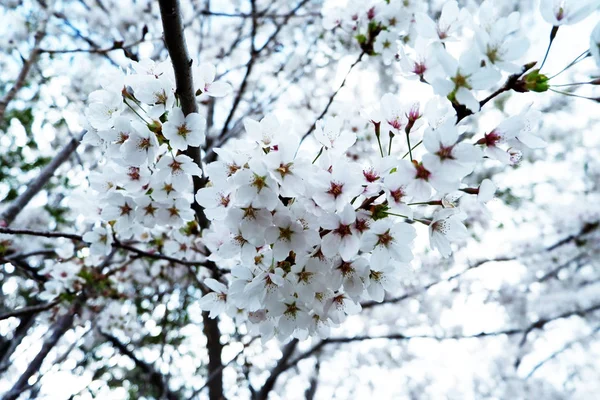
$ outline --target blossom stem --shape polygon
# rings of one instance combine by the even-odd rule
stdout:
[[[411,148],[409,146],[409,151],[404,154],[402,158],[402,159],[406,158],[406,156],[410,155],[412,161],[412,155],[411,151],[418,147],[418,146],[422,144],[422,140],[421,140]]]
[[[411,161],[413,161],[412,150],[410,140],[410,133],[408,132],[406,132],[406,135],[408,147],[408,151],[410,158]]]
[[[392,154],[391,153],[393,139],[395,135],[390,131],[389,134],[389,141],[388,152],[388,156]]]
[[[547,49],[543,60],[541,65],[540,66],[539,70],[541,70],[543,67],[546,61],[554,39],[555,39],[557,33],[559,28],[559,26],[553,26],[553,27],[551,31],[549,44]]]
[[[135,108],[130,105],[125,99],[124,102],[145,124],[149,125],[149,123],[139,114]]]
[[[404,218],[409,219],[407,216],[399,214],[389,212],[385,212],[386,215],[388,215],[400,217]]]
[[[377,144],[379,144],[379,154],[381,154],[381,158],[385,157],[383,155],[383,147],[381,147],[381,136],[379,135],[375,135],[377,138]]]
[[[548,80],[552,79],[561,74],[568,69],[573,66],[582,61],[588,57],[591,56],[590,49],[586,50],[578,56],[570,63],[564,68],[560,71],[552,76],[548,78]]]
[[[590,100],[597,102],[600,102],[600,97],[596,98],[588,97],[562,91],[550,88],[549,90],[550,90],[556,93],[561,94],[568,96],[580,98]]]
[[[564,84],[555,85],[551,85],[551,87],[563,87],[576,86],[590,84],[594,85],[596,81],[588,81],[586,82],[579,82]]]
[[[407,205],[411,206],[412,205],[441,205],[441,201],[439,200],[434,200],[432,201],[420,202],[408,203]]]
[[[317,155],[312,162],[313,165],[316,162],[323,152],[324,148],[324,147],[323,145]]]

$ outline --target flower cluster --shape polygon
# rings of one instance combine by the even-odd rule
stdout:
[[[447,258],[452,252],[452,243],[469,237],[460,203],[462,196],[474,196],[482,206],[494,197],[495,186],[488,178],[474,187],[463,181],[485,157],[509,165],[519,162],[522,149],[543,147],[544,141],[533,135],[539,115],[532,109],[506,119],[491,131],[466,135],[459,122],[466,116],[478,112],[484,103],[477,100],[478,91],[491,89],[504,75],[524,72],[519,62],[529,45],[520,31],[519,14],[498,15],[491,1],[484,1],[475,18],[453,1],[446,2],[436,22],[427,15],[423,1],[378,2],[372,6],[354,2],[348,7],[325,11],[325,25],[352,31],[366,53],[381,54],[386,61],[398,60],[403,72],[433,86],[436,96],[425,104],[407,103],[396,94],[386,93],[362,121],[378,140],[369,144],[370,154],[350,158],[358,137],[341,116],[329,116],[315,122],[311,140],[318,145],[313,151],[273,113],[258,121],[248,118],[243,121],[246,135],[214,150],[219,159],[201,167],[185,153],[188,148],[204,146],[206,121],[200,113],[185,114],[179,107],[173,78],[164,64],[145,60],[133,64],[131,73],[113,75],[104,88],[91,94],[86,114],[90,128],[85,140],[102,148],[106,157],[100,171],[89,176],[90,187],[98,193],[99,218],[104,222],[85,235],[92,255],[99,258],[110,253],[114,240],[134,238],[167,255],[187,260],[206,260],[231,271],[218,279],[203,280],[211,292],[204,296],[199,305],[213,317],[225,312],[234,318],[245,317],[251,330],[264,339],[329,335],[330,329],[361,310],[362,301],[383,301],[386,292],[396,292],[404,279],[410,279],[417,224],[427,226],[431,246]],[[198,96],[225,96],[230,86],[215,80],[215,67],[204,63],[193,68]],[[186,224],[194,220],[191,204],[196,201],[212,224],[198,234]],[[466,29],[473,31],[474,43],[456,57],[449,49]],[[209,183],[192,194],[192,177],[204,175]]]
[[[139,238],[148,237],[148,232],[157,226],[182,227],[185,223],[193,220],[191,181],[192,177],[202,175],[199,166],[189,157],[183,153],[189,146],[198,147],[205,143],[206,118],[197,113],[184,114],[177,104],[174,79],[169,73],[170,65],[169,61],[156,64],[150,60],[143,60],[132,65],[132,74],[115,73],[104,88],[90,94],[86,116],[90,126],[83,141],[101,147],[106,158],[100,171],[92,173],[89,178],[90,186],[98,194],[100,218],[109,224],[104,227],[97,227],[83,238],[91,244],[91,254],[99,257],[109,253],[112,240],[111,230],[121,238]],[[227,83],[214,81],[216,68],[208,63],[193,67],[199,94],[214,96],[224,96],[231,90]],[[178,254],[180,247],[167,242],[166,249]]]

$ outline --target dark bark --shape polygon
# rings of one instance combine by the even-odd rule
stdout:
[[[222,374],[223,367],[221,358],[223,346],[220,340],[221,336],[219,327],[218,326],[219,318],[209,318],[209,312],[203,312],[203,332],[207,339],[207,349],[209,358],[208,369],[209,374],[207,384],[209,392],[209,396],[210,400],[219,400],[224,399],[223,383]]]

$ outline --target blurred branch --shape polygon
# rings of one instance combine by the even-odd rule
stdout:
[[[318,343],[294,359],[286,365],[282,372],[294,366],[300,361],[309,357],[320,351],[325,346],[331,344],[340,344],[382,339],[393,340],[428,339],[439,341],[472,339],[502,336],[511,336],[521,334],[527,335],[534,330],[539,330],[543,329],[545,325],[553,321],[570,317],[576,315],[582,317],[594,312],[600,310],[600,303],[587,308],[568,311],[561,314],[546,318],[541,318],[527,326],[522,328],[514,328],[498,331],[484,332],[468,335],[435,336],[429,335],[407,335],[400,333],[394,333],[382,336],[372,336],[366,335],[362,336],[330,338],[322,340]]]
[[[36,32],[34,36],[34,44],[28,59],[25,60],[20,72],[13,86],[0,101],[0,121],[4,121],[5,113],[9,103],[14,99],[18,92],[24,85],[31,69],[38,59],[40,52],[40,44],[46,34],[46,30],[47,18],[40,22],[40,27]]]
[[[115,240],[112,244],[113,248],[126,250],[134,253],[142,257],[173,262],[178,264],[190,266],[202,266],[216,272],[220,273],[214,263],[206,261],[190,261],[179,259],[158,253],[141,250],[129,244]],[[51,238],[64,238],[80,242],[84,242],[81,235],[59,232],[50,232],[21,229],[0,228],[0,234],[26,235],[33,236]],[[12,262],[11,258],[6,260]]]
[[[258,338],[258,336],[254,336],[248,342],[244,344],[242,349],[237,353],[226,363],[221,365],[219,369],[214,371],[208,376],[203,386],[193,392],[189,400],[195,399],[201,393],[203,389],[207,388],[212,381],[217,378],[222,371],[228,366],[232,363]]]
[[[21,375],[11,389],[4,395],[3,400],[16,400],[29,386],[28,382],[32,376],[38,372],[43,362],[49,353],[56,345],[62,337],[72,326],[75,316],[79,311],[83,302],[83,296],[80,296],[74,303],[72,307],[63,314],[52,326],[50,335],[43,343],[41,349],[33,360],[29,364],[25,371]]]
[[[0,315],[0,321],[13,317],[19,317],[36,313],[47,310],[53,307],[59,303],[58,299],[47,303],[25,307],[8,312]]]
[[[105,54],[117,50],[123,50],[126,54],[131,60],[132,53],[128,52],[127,50],[138,45],[150,41],[159,40],[161,39],[141,39],[132,43],[125,45],[123,41],[114,41],[112,47],[102,48],[93,48],[85,49],[81,48],[71,49],[40,49],[40,53],[53,54],[83,53],[104,55]]]
[[[288,361],[293,354],[298,344],[299,340],[297,339],[293,339],[282,348],[282,356],[277,362],[275,366],[271,371],[268,377],[258,393],[253,400],[267,400],[269,394],[273,389],[277,380],[282,373],[286,371],[289,367]]]
[[[305,140],[314,130],[316,126],[317,121],[323,118],[327,113],[331,105],[341,89],[344,87],[348,77],[354,68],[362,59],[366,52],[362,51],[359,56],[356,60],[350,67],[343,80],[339,87],[331,94],[325,107],[319,116],[315,120],[311,126],[306,133],[305,132],[301,139],[301,142]]]
[[[317,391],[319,379],[320,363],[319,356],[317,355],[314,368],[313,374],[310,379],[309,383],[309,387],[305,391],[305,400],[314,400]]]
[[[71,155],[79,145],[80,141],[85,133],[83,130],[76,138],[71,139],[63,149],[53,158],[33,181],[28,185],[26,190],[17,197],[0,215],[0,227],[7,227],[13,222],[16,217],[25,207],[34,196],[43,189],[55,172]]]
[[[157,388],[159,392],[159,399],[165,398],[169,400],[174,400],[180,398],[170,390],[165,376],[160,373],[150,364],[137,357],[133,351],[128,349],[127,346],[114,336],[108,333],[100,332],[114,348],[118,350],[119,352],[133,360],[136,366],[149,376],[149,383]]]
[[[301,14],[290,15],[291,14],[282,14],[260,13],[253,12],[248,14],[249,13],[238,13],[236,14],[220,12],[214,12],[206,10],[203,10],[197,13],[200,15],[217,17],[240,18],[265,18],[269,19],[286,18],[296,18],[315,17],[319,17],[322,15],[318,12],[314,12]]]
[[[204,385],[208,387],[210,400],[220,400],[224,398],[223,381],[222,372],[224,367],[222,360],[222,355],[223,345],[220,340],[221,338],[221,333],[218,325],[219,321],[218,317],[214,318],[210,318],[207,311],[202,312],[203,324],[203,332],[207,340],[207,350],[209,358],[208,367],[208,371],[209,373],[207,381]]]
[[[529,379],[536,371],[548,362],[552,360],[558,356],[562,353],[569,349],[574,345],[592,337],[596,335],[600,330],[600,326],[597,326],[591,333],[587,335],[568,342],[566,344],[556,351],[536,364],[526,376],[525,379]]]
[[[248,82],[254,66],[260,55],[276,38],[279,34],[281,30],[295,14],[303,6],[311,0],[303,0],[287,14],[282,22],[278,24],[275,30],[260,48],[256,48],[256,39],[258,23],[255,16],[252,20],[252,30],[250,38],[251,43],[250,54],[250,58],[246,65],[246,71],[239,88],[234,99],[233,104],[227,117],[220,133],[217,137],[207,138],[207,145],[205,149],[206,155],[204,162],[209,163],[216,160],[216,154],[213,150],[215,140],[220,139],[219,146],[223,145],[226,137],[230,138],[231,136],[227,135],[229,131],[229,126],[246,91]],[[255,11],[255,4],[252,0],[251,5]],[[249,15],[257,16],[256,11]]]

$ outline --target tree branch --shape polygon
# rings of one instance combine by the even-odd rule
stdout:
[[[218,317],[213,319],[209,317],[209,313],[205,311],[202,312],[203,324],[203,332],[207,339],[207,349],[209,358],[208,369],[209,374],[205,385],[208,387],[210,400],[222,400],[224,397],[222,373],[224,366],[221,359],[222,355],[223,346],[220,340],[221,336],[220,330],[218,325],[219,321]]]
[[[185,115],[198,112],[198,108],[197,104],[192,72],[192,65],[193,61],[189,56],[184,33],[184,28],[181,16],[180,5],[179,0],[159,0],[160,10],[165,44],[172,62],[176,83],[176,93],[180,101],[182,110]],[[209,226],[209,221],[205,215],[203,209],[194,199],[192,205],[201,228],[203,229]],[[203,171],[200,148],[190,146],[183,152],[188,156],[197,164],[199,168]],[[194,193],[205,186],[206,180],[203,172],[201,177],[193,176]]]
[[[29,202],[48,182],[55,172],[71,155],[79,145],[80,141],[85,133],[83,130],[76,138],[72,138],[69,142],[52,160],[28,186],[26,190],[13,201],[0,215],[0,227],[7,227],[13,222],[16,217],[25,207]]]
[[[214,263],[207,261],[190,261],[179,259],[158,253],[141,250],[129,244],[115,240],[112,244],[113,248],[125,250],[132,252],[140,256],[158,260],[163,260],[187,266],[201,266],[220,274],[221,272]],[[80,242],[84,242],[84,241],[81,235],[59,232],[52,232],[38,231],[23,229],[13,229],[0,227],[0,234],[26,235],[50,238],[64,238]],[[12,262],[13,258],[9,258],[6,260]]]
[[[44,360],[62,337],[72,326],[75,316],[79,311],[81,307],[82,301],[79,300],[74,303],[73,307],[62,315],[52,326],[52,333],[44,342],[41,349],[11,389],[5,395],[3,400],[15,400],[27,389],[29,380],[40,368]]]
[[[342,82],[335,92],[331,94],[325,107],[319,116],[315,120],[311,126],[306,133],[305,132],[301,139],[301,142],[305,140],[314,130],[316,126],[317,121],[323,118],[327,113],[331,105],[341,89],[344,87],[348,77],[354,68],[362,59],[366,52],[362,51],[356,61],[351,65]]]
[[[25,307],[8,312],[0,315],[0,321],[13,317],[19,317],[36,313],[50,309],[59,303],[59,300],[54,300],[54,301],[42,304]]]
[[[24,61],[24,63],[14,85],[12,87],[0,101],[0,121],[4,120],[6,110],[10,102],[14,99],[18,92],[24,85],[31,69],[38,59],[40,52],[40,44],[46,34],[46,25],[47,21],[45,18],[41,23],[39,28],[34,35],[34,44],[28,59]]]
[[[179,397],[169,389],[165,376],[160,373],[150,364],[137,357],[133,351],[128,349],[127,345],[123,343],[118,339],[109,333],[101,332],[102,336],[104,336],[111,345],[121,353],[133,360],[136,366],[149,376],[149,383],[157,388],[159,392],[159,398],[165,398],[171,400],[175,400]]]
[[[277,362],[275,366],[271,371],[269,376],[258,393],[255,396],[254,400],[267,400],[269,394],[274,387],[276,382],[280,375],[288,369],[288,361],[293,354],[298,344],[299,340],[298,339],[294,339],[283,347],[282,352],[282,356]]]

